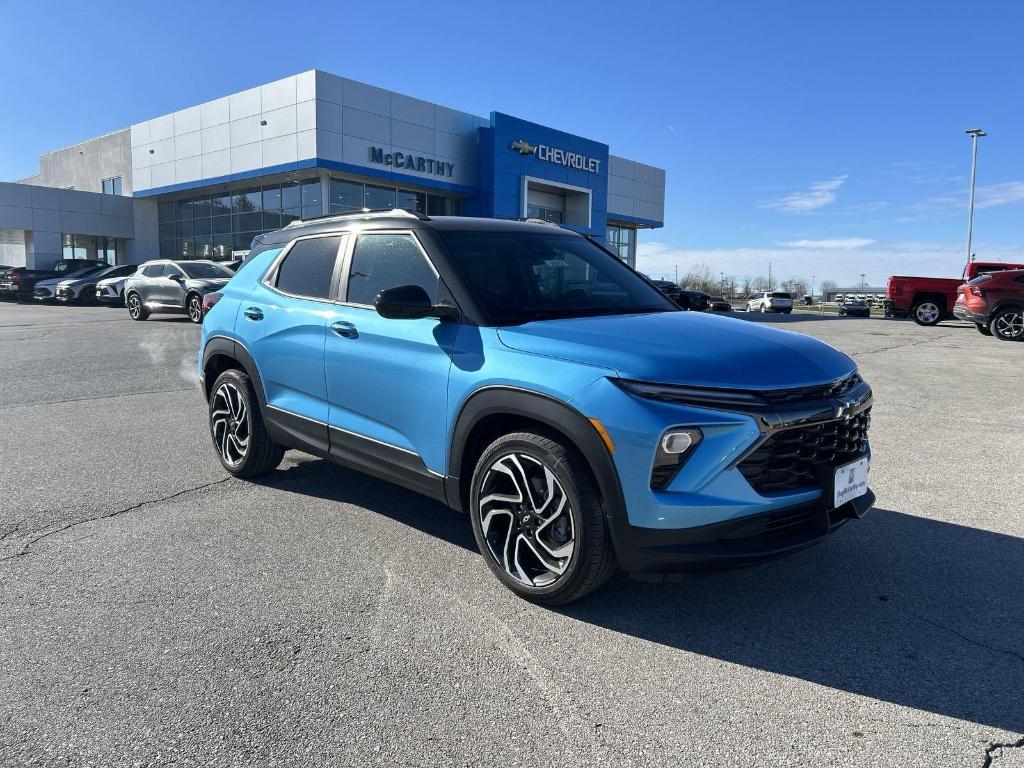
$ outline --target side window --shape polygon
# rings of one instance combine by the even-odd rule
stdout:
[[[181,270],[176,266],[172,263],[167,263],[163,265],[162,273],[164,277],[170,277],[176,275],[181,274]]]
[[[338,251],[342,238],[338,236],[305,239],[297,241],[278,267],[275,284],[278,290],[294,295],[315,298],[330,298],[333,275]]]
[[[405,285],[418,285],[423,287],[433,303],[437,301],[438,278],[411,234],[362,234],[357,241],[352,257],[348,281],[347,302],[372,306],[380,290]]]
[[[160,264],[152,264],[144,267],[141,274],[145,277],[156,277],[162,275],[164,265]]]

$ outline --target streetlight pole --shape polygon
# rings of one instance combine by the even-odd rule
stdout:
[[[972,155],[969,209],[967,244],[967,262],[973,262],[972,251],[973,220],[975,199],[976,177],[976,166],[978,146],[978,139],[987,135],[987,133],[981,129],[976,128],[965,131],[966,134],[972,138]]]

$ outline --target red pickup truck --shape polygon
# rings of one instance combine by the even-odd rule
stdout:
[[[1024,268],[1021,264],[990,262],[971,262],[966,265],[961,278],[937,278],[893,275],[889,277],[884,308],[887,317],[910,317],[919,324],[928,326],[935,325],[944,319],[952,319],[958,288],[966,282],[982,274]]]

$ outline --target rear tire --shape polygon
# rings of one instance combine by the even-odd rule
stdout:
[[[285,449],[271,440],[267,431],[251,380],[245,372],[237,369],[229,369],[218,376],[211,390],[208,410],[210,431],[214,446],[222,466],[235,477],[248,478],[264,474],[276,468],[283,459]]]
[[[143,304],[140,296],[137,293],[133,292],[126,297],[126,303],[130,317],[136,321],[143,321],[148,318],[149,312]]]
[[[557,605],[575,601],[604,584],[617,568],[614,552],[597,490],[581,457],[559,435],[521,431],[499,437],[480,456],[471,480],[470,515],[478,548],[497,579],[518,596],[538,603]]]
[[[992,316],[989,327],[994,337],[1003,341],[1024,341],[1024,310],[1016,307],[1010,307],[998,311]]]
[[[983,323],[979,322],[975,322],[975,326],[980,333],[985,336],[992,336],[993,334],[989,326]]]
[[[937,300],[926,299],[916,304],[912,309],[911,315],[916,323],[923,326],[933,326],[938,324],[945,314],[944,307]]]

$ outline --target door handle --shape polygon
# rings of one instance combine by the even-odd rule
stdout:
[[[262,320],[264,316],[262,311],[258,308],[254,307],[248,307],[242,312],[249,320],[256,321]]]
[[[337,321],[330,324],[331,330],[336,334],[342,337],[351,339],[358,337],[358,332],[356,326],[350,322],[342,321]]]

